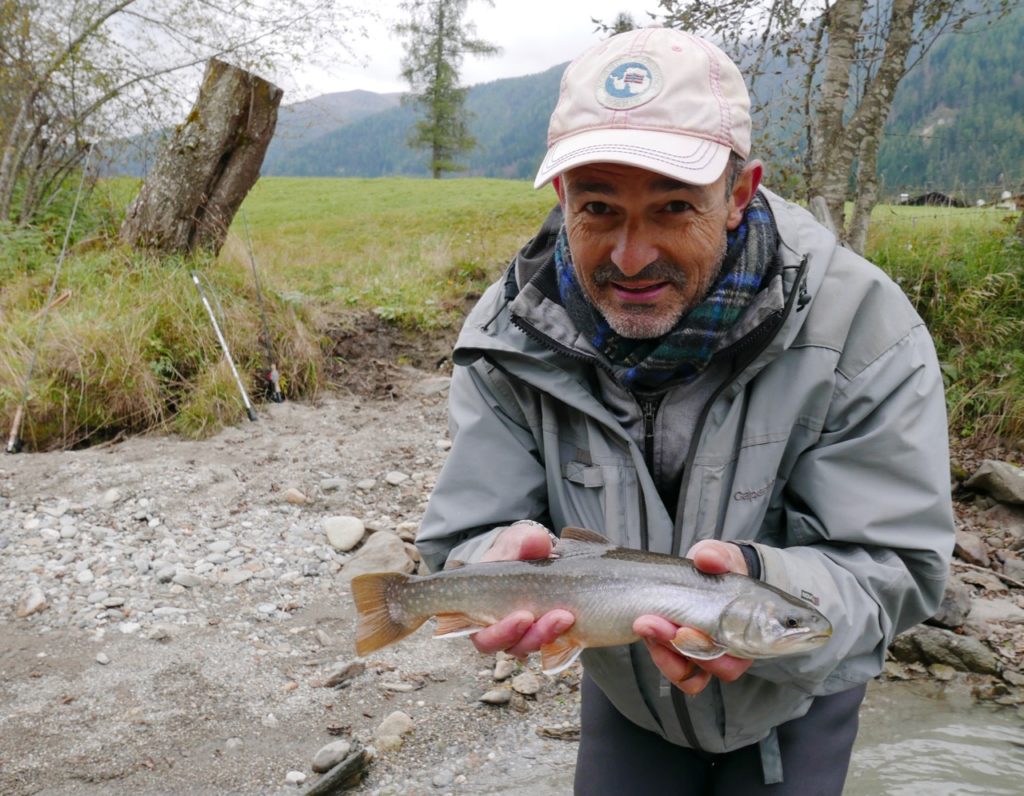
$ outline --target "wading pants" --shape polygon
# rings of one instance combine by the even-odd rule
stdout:
[[[859,686],[836,694],[816,698],[807,714],[777,727],[784,782],[765,786],[759,746],[755,744],[724,754],[700,753],[668,742],[624,718],[586,674],[582,681],[581,736],[576,767],[574,793],[578,796],[622,796],[626,794],[659,794],[663,796],[841,796],[858,727],[858,712],[867,686]]]

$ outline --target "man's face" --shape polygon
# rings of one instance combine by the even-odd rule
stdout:
[[[585,294],[617,333],[628,338],[652,338],[664,335],[673,328],[682,316],[704,299],[719,272],[726,250],[726,231],[739,225],[743,209],[756,189],[761,167],[755,160],[740,174],[730,195],[726,196],[726,174],[709,186],[693,186],[637,167],[614,164],[591,164],[568,170],[555,185],[561,201],[577,278]]]

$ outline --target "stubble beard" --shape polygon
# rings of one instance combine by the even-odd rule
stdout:
[[[717,281],[726,255],[727,239],[724,231],[716,264],[707,273],[704,283],[699,285],[695,298],[676,307],[665,307],[660,312],[650,304],[637,303],[625,304],[605,301],[600,292],[614,282],[627,285],[634,281],[661,281],[669,283],[676,296],[681,296],[690,280],[685,269],[670,261],[660,260],[651,263],[633,277],[626,277],[617,266],[609,262],[597,267],[587,280],[579,280],[581,288],[589,301],[602,315],[614,332],[627,339],[652,339],[662,337],[674,329],[686,314],[705,300],[713,284]]]

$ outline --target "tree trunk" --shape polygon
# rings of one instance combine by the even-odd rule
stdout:
[[[208,63],[198,98],[185,123],[177,128],[128,211],[120,232],[121,238],[135,247],[152,249],[166,253],[185,253],[203,249],[216,253],[222,246],[234,215],[256,180],[276,124],[277,112],[283,93],[278,87],[248,72],[212,58]]]

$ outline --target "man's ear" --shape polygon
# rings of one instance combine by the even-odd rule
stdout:
[[[564,210],[565,205],[564,196],[564,188],[560,174],[552,179],[552,185],[557,195],[559,203]]]
[[[755,159],[748,162],[736,178],[729,198],[730,208],[726,226],[731,230],[736,229],[742,221],[744,211],[756,193],[761,181],[763,173],[763,166],[761,162]]]

